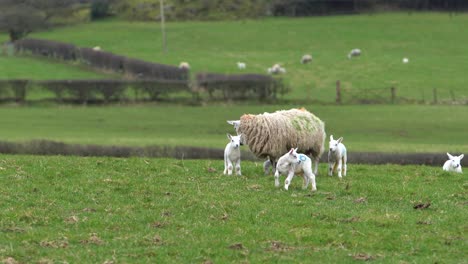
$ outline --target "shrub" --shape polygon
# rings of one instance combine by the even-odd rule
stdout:
[[[91,20],[94,20],[108,16],[109,14],[110,1],[108,0],[93,0],[91,4],[91,13],[90,11]]]
[[[53,41],[36,39],[24,39],[15,41],[15,47],[16,51],[21,52],[29,52],[35,55],[43,56],[65,60],[76,60],[77,56],[77,49],[74,45],[70,44]]]
[[[187,69],[179,69],[178,67],[160,64],[148,62],[136,59],[129,58],[125,58],[123,65],[125,72],[127,75],[141,79],[149,79],[172,80],[187,80],[189,75]]]

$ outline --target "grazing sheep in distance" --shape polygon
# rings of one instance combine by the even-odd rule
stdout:
[[[324,151],[325,139],[326,135],[324,122],[314,115],[303,108],[299,109],[294,109],[277,111],[273,113],[267,113],[255,115],[249,114],[243,114],[239,120],[227,122],[235,127],[237,134],[242,134],[242,141],[248,145],[252,153],[259,158],[268,158],[274,168],[279,157],[280,157],[292,147],[297,147],[301,153],[313,156],[314,166],[314,174],[317,174],[319,160]]]
[[[453,172],[462,173],[461,159],[462,160],[464,156],[464,154],[462,154],[459,156],[452,156],[451,154],[447,153],[447,155],[449,158],[450,159],[446,161],[443,166],[443,170],[446,171]]]
[[[225,168],[223,173],[228,175],[232,175],[234,168],[237,175],[241,175],[240,158],[241,153],[240,152],[240,143],[241,135],[236,136],[232,136],[228,133],[227,136],[230,141],[226,146],[225,148],[224,155],[224,162]]]
[[[101,51],[101,47],[100,46],[96,46],[92,48],[92,50],[97,51]]]
[[[303,173],[304,183],[303,189],[306,189],[310,182],[311,184],[311,190],[316,192],[316,187],[315,176],[312,170],[312,163],[310,158],[304,154],[297,153],[297,149],[291,148],[291,150],[279,158],[276,168],[275,176],[275,186],[279,188],[279,175],[287,175],[284,187],[287,191],[295,173]]]
[[[303,55],[301,59],[301,64],[306,64],[310,62],[312,62],[312,56],[308,54],[304,55]]]
[[[242,62],[237,62],[237,65],[238,69],[242,70],[246,68],[246,63]]]
[[[405,57],[405,58],[402,59],[402,62],[405,64],[409,62],[409,59]]]
[[[347,168],[347,152],[346,148],[342,142],[343,141],[343,137],[338,138],[340,139],[334,140],[333,135],[330,135],[329,148],[328,159],[329,167],[328,176],[332,176],[335,171],[338,170],[338,176],[341,180],[342,176],[346,176]]]
[[[356,57],[361,55],[361,50],[359,49],[352,49],[348,54],[348,59],[351,59],[352,57]]]
[[[274,64],[272,67],[267,69],[267,72],[270,74],[277,74],[284,73],[282,74],[286,73],[286,69],[280,66],[282,65],[279,64]]]
[[[189,70],[190,68],[190,66],[188,62],[182,62],[179,64],[179,68],[182,69],[184,69]]]

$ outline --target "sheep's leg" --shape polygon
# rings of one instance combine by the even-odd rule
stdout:
[[[347,170],[347,157],[345,154],[343,157],[343,176],[346,176]]]
[[[319,158],[318,157],[314,157],[313,162],[313,172],[315,175],[319,175],[318,174]]]
[[[240,176],[241,176],[241,171],[240,160],[241,159],[237,160],[235,170],[236,168],[236,174]]]
[[[276,171],[274,175],[275,179],[275,187],[279,187],[280,186],[279,179],[279,171]]]
[[[270,159],[271,167],[272,165],[271,169],[273,174],[276,172],[276,168],[277,162],[273,161],[275,160]]]
[[[306,189],[309,184],[310,181],[308,176],[305,172],[303,175],[303,189]]]
[[[341,178],[342,178],[342,158],[341,158],[339,159],[338,160],[338,164],[337,168],[338,172],[338,177]]]
[[[294,177],[294,171],[290,171],[285,181],[285,187],[284,185],[285,190],[289,190],[288,189],[293,177]]]
[[[223,174],[226,175],[228,171],[228,164],[226,154],[224,157],[224,169]]]
[[[329,168],[328,175],[331,176],[333,175],[333,171],[335,166],[335,163],[333,162],[329,162]]]
[[[316,191],[316,187],[315,174],[312,173],[308,175],[309,180],[311,183],[311,191]]]
[[[232,175],[233,170],[233,166],[232,161],[228,159],[228,175]]]

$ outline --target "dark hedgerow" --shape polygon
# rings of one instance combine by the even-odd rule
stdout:
[[[35,55],[43,56],[65,60],[77,60],[77,47],[71,44],[47,40],[33,39],[28,39],[15,40],[15,48],[17,52],[29,52]]]
[[[148,79],[171,80],[187,80],[189,76],[187,69],[181,69],[177,67],[173,66],[154,63],[144,61],[136,59],[129,58],[125,58],[124,63],[124,70],[127,75],[141,79]]]
[[[7,100],[12,98],[17,102],[24,102],[26,98],[27,91],[27,87],[30,81],[26,80],[16,79],[14,80],[1,80],[0,83],[0,96]]]
[[[181,80],[136,80],[129,83],[135,89],[138,94],[144,94],[148,95],[151,100],[159,100],[162,96],[167,95],[171,93],[176,93],[180,92],[189,91],[189,86],[187,81]]]
[[[282,94],[286,91],[281,79],[276,79],[268,75],[253,74],[228,75],[212,73],[201,73],[196,76],[197,84],[195,88],[196,92],[200,92],[207,91],[210,99],[221,99],[226,100],[247,99],[268,100],[272,100],[276,99],[278,94]]]
[[[125,57],[123,56],[116,55],[112,53],[104,51],[100,51],[94,50],[90,48],[79,48],[79,56],[80,60],[86,64],[99,69],[107,70],[119,73],[123,73],[124,69],[123,68]]]

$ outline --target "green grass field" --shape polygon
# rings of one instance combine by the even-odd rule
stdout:
[[[300,106],[276,105],[258,106],[236,105],[216,105],[200,107],[165,105],[150,105],[134,106],[116,105],[118,106],[94,107],[67,106],[49,107],[19,107],[13,106],[0,108],[1,123],[0,130],[1,139],[9,141],[25,141],[33,139],[48,139],[71,143],[139,146],[151,145],[192,146],[223,148],[227,142],[226,133],[235,133],[233,127],[227,124],[226,120],[238,119],[244,113],[256,114]],[[401,152],[456,152],[468,153],[468,143],[465,138],[468,124],[462,120],[468,120],[468,112],[464,106],[422,106],[418,105],[400,106],[324,106],[302,105],[325,121],[327,135],[343,136],[350,153],[354,151]]]
[[[128,159],[24,156],[1,155],[0,160],[0,235],[0,260],[14,259],[20,263],[103,263],[108,260],[115,263],[354,263],[359,260],[372,260],[377,263],[463,263],[466,258],[466,231],[468,219],[465,212],[467,183],[465,175],[443,173],[440,168],[420,166],[379,166],[349,165],[349,175],[341,181],[336,177],[322,176],[326,171],[324,164],[319,168],[322,175],[317,177],[317,193],[301,189],[302,179],[294,178],[289,191],[274,187],[274,177],[262,175],[261,163],[243,162],[243,177],[222,176],[223,162],[219,160]],[[413,209],[417,204],[429,204],[427,209]]]
[[[468,34],[468,15],[463,13],[452,16],[446,13],[390,13],[383,14],[352,16],[336,16],[292,19],[284,18],[222,22],[172,22],[167,24],[168,54],[162,53],[159,23],[134,23],[112,20],[54,29],[50,31],[31,34],[30,36],[74,43],[79,46],[101,46],[104,50],[146,60],[174,65],[178,65],[180,61],[187,61],[191,64],[193,73],[206,71],[222,73],[240,73],[234,64],[238,61],[246,61],[248,72],[266,73],[266,69],[275,63],[282,63],[287,70],[286,81],[293,89],[287,99],[317,99],[323,101],[334,101],[335,81],[342,80],[344,98],[350,98],[351,94],[365,97],[375,93],[379,96],[389,97],[389,87],[395,86],[399,96],[420,100],[432,101],[432,89],[437,88],[439,92],[439,99],[450,99],[452,93],[459,98],[467,98],[465,71],[468,67],[468,57],[465,46]],[[350,60],[345,57],[351,48],[363,49],[362,57]],[[314,55],[314,63],[307,65],[300,65],[299,60],[305,52]],[[39,78],[55,78],[55,73],[50,71]],[[408,57],[411,63],[403,64],[402,57]],[[7,78],[4,72],[0,70],[0,78]],[[7,67],[4,62],[1,67]]]

